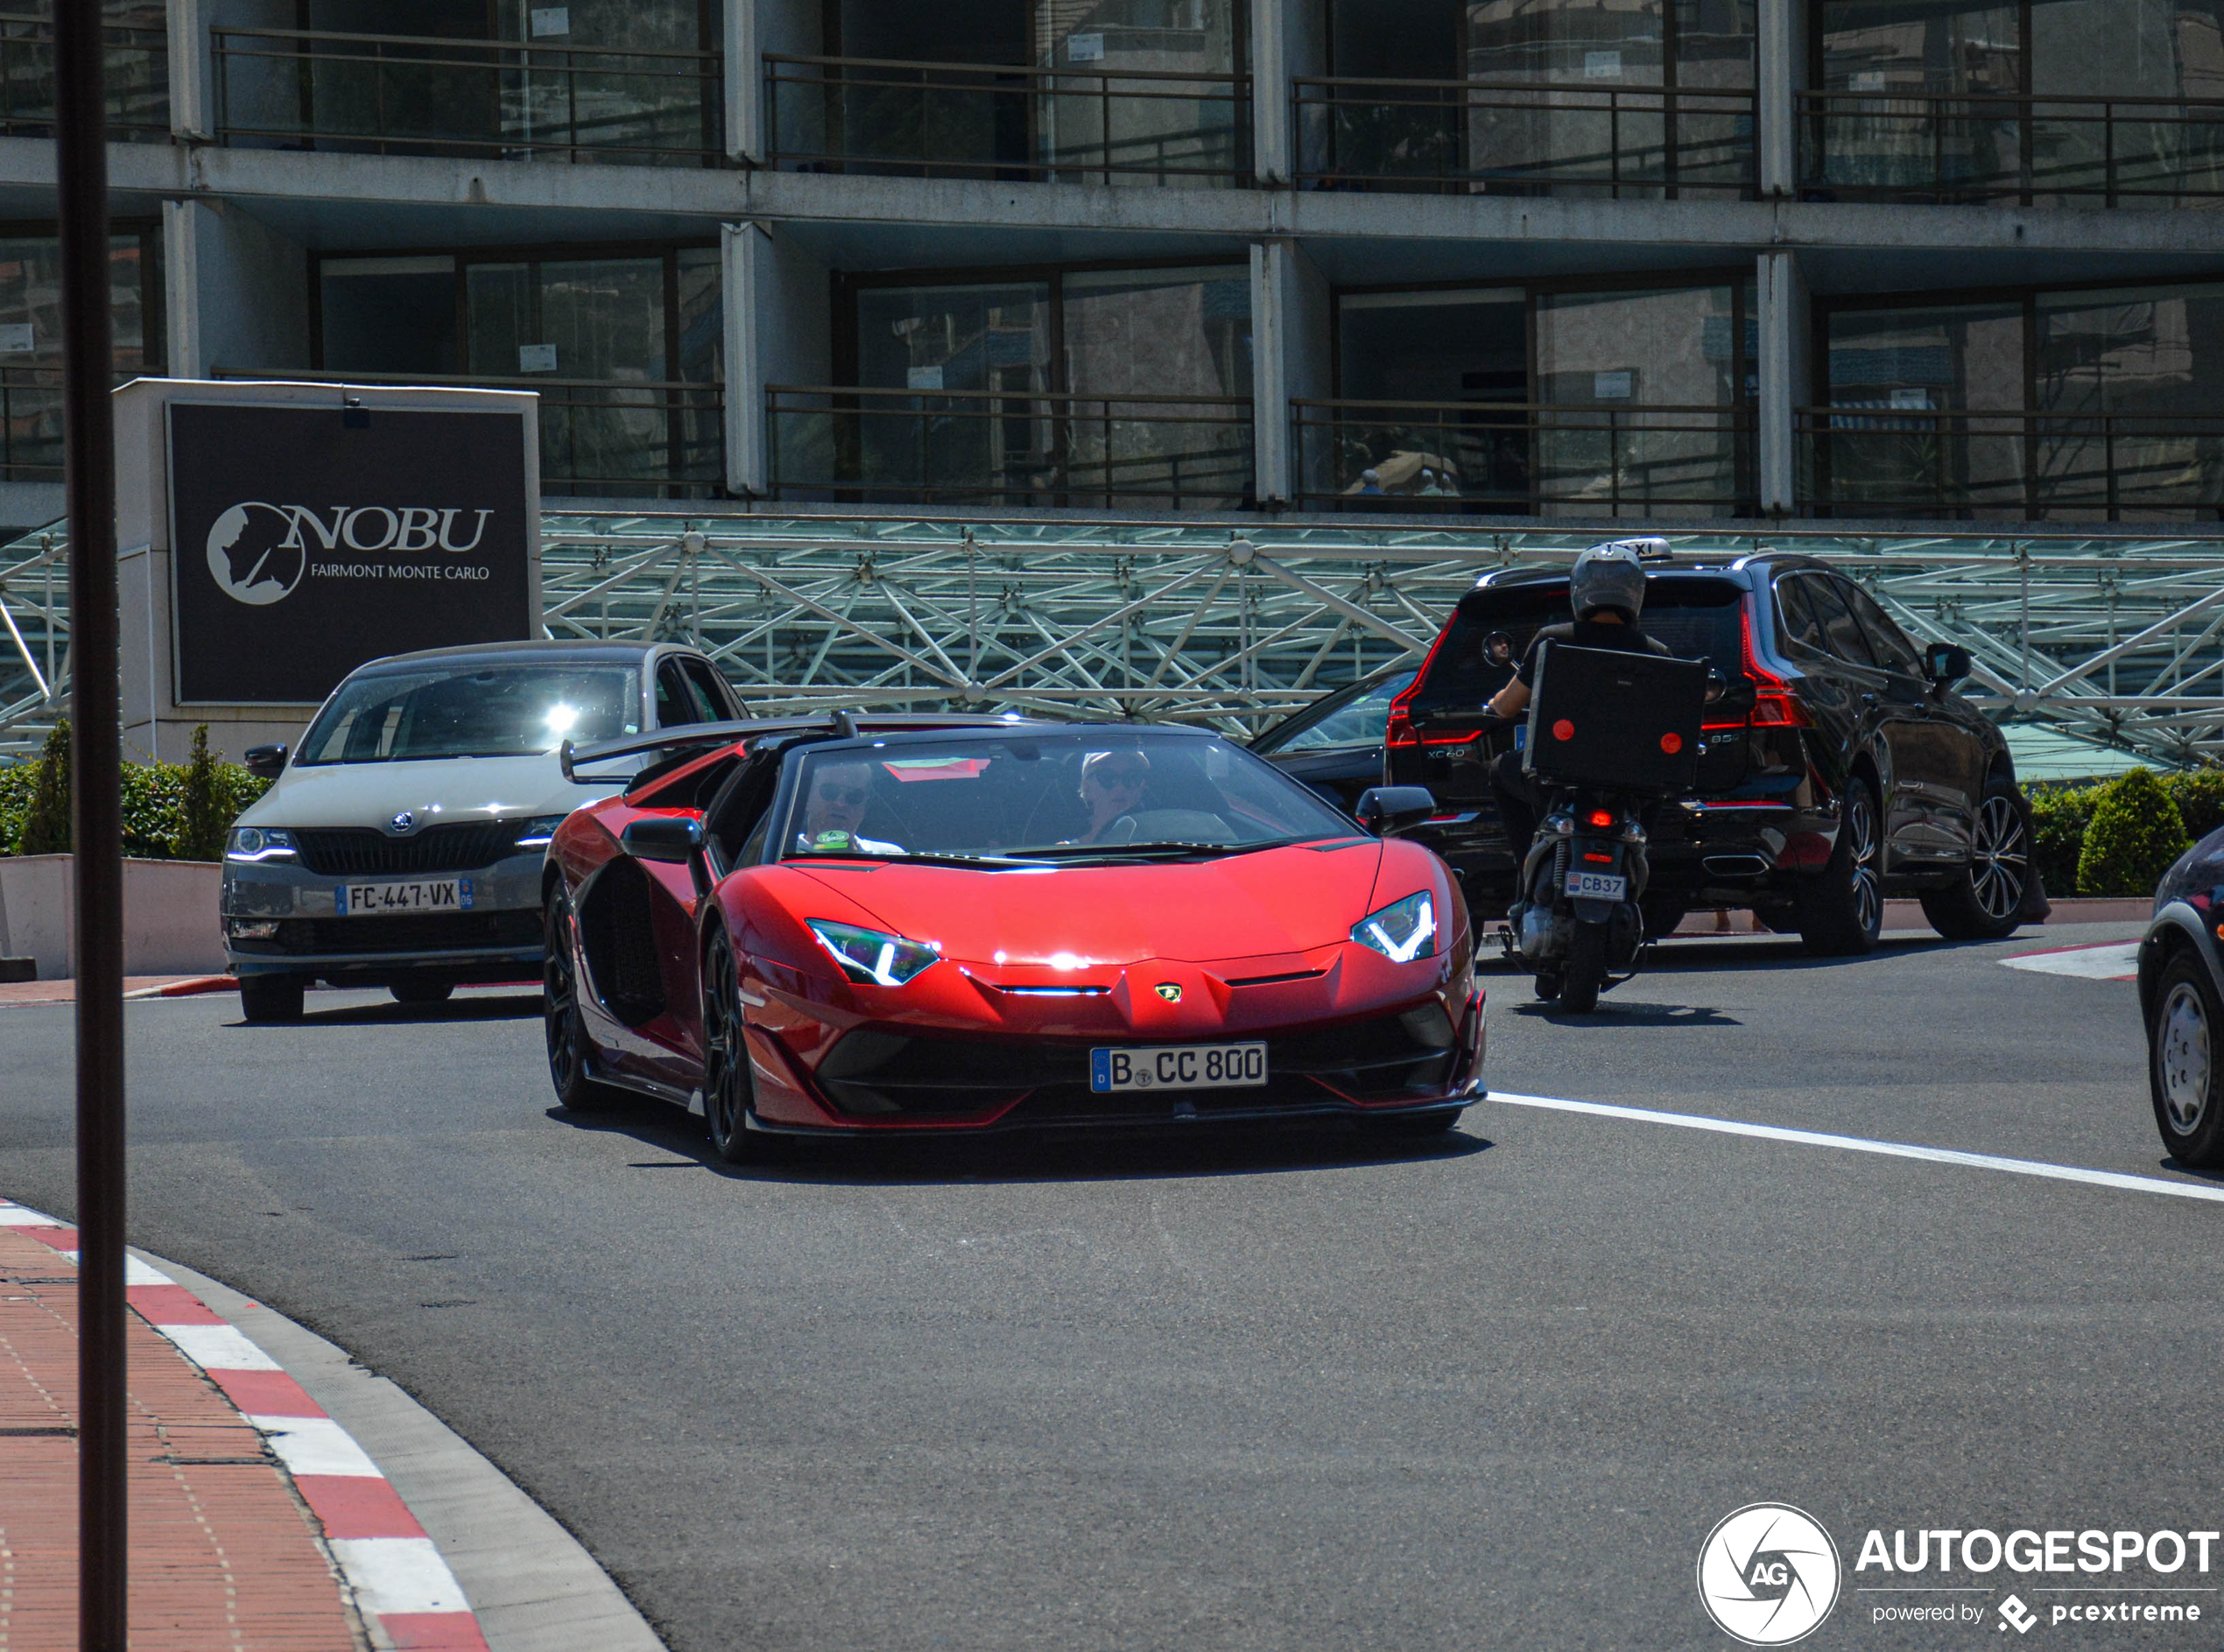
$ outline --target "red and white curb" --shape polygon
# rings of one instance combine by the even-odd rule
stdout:
[[[260,1433],[323,1527],[323,1538],[380,1652],[489,1652],[480,1625],[453,1572],[375,1462],[270,1356],[181,1284],[135,1257],[127,1257],[126,1293],[131,1307],[213,1380]],[[23,1230],[74,1263],[78,1258],[76,1230],[39,1213],[0,1199],[0,1226]]]

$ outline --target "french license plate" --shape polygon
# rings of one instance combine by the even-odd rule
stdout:
[[[1267,1083],[1266,1045],[1263,1041],[1222,1044],[1152,1047],[1094,1048],[1091,1051],[1091,1088],[1095,1093],[1256,1086]]]
[[[1618,902],[1627,899],[1627,879],[1625,875],[1579,871],[1568,873],[1565,892],[1573,897],[1604,899]]]
[[[341,885],[335,892],[336,913],[341,917],[464,911],[473,910],[475,894],[472,878],[450,878],[419,881]]]

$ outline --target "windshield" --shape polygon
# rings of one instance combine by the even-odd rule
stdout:
[[[1381,745],[1384,739],[1390,701],[1411,684],[1416,673],[1410,670],[1392,673],[1370,686],[1355,685],[1330,694],[1259,741],[1251,749],[1262,754]]]
[[[1354,836],[1353,824],[1270,765],[1216,737],[1116,728],[1027,735],[965,735],[872,749],[807,749],[796,756],[800,769],[780,841],[787,856],[838,854],[1105,861],[1236,852],[1272,844]]]
[[[304,738],[299,764],[325,764],[524,755],[553,752],[567,737],[579,743],[639,733],[638,675],[633,668],[616,664],[544,664],[377,671],[344,682]]]

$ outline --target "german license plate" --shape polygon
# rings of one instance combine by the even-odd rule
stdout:
[[[473,909],[475,894],[472,878],[450,878],[407,882],[344,884],[335,891],[336,913],[342,917],[466,911]]]
[[[1266,1045],[1263,1041],[1207,1045],[1099,1048],[1091,1050],[1091,1088],[1096,1093],[1256,1086],[1267,1083]]]
[[[1573,897],[1604,899],[1619,902],[1627,899],[1627,879],[1625,875],[1579,871],[1570,871],[1566,884],[1566,893]]]

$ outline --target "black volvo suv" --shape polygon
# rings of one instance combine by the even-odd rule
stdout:
[[[1917,894],[1932,926],[1949,938],[1996,939],[2047,910],[2029,859],[2030,819],[2003,738],[1992,722],[1951,689],[1970,670],[1967,653],[1947,643],[1923,650],[1855,583],[1809,557],[1765,552],[1710,564],[1661,561],[1650,567],[1643,626],[1679,656],[1707,659],[1728,686],[1707,715],[1695,797],[1654,812],[1645,931],[1664,936],[1693,907],[1751,907],[1772,930],[1797,930],[1814,953],[1864,953],[1876,943],[1886,895]],[[1413,836],[1432,844],[1460,874],[1470,906],[1481,914],[1502,913],[1515,896],[1516,868],[1489,786],[1489,762],[1512,742],[1511,730],[1483,731],[1482,706],[1508,678],[1538,628],[1571,617],[1566,573],[1521,568],[1486,574],[1461,601],[1412,685],[1391,703],[1386,732],[1385,784],[1428,785],[1440,812]]]

